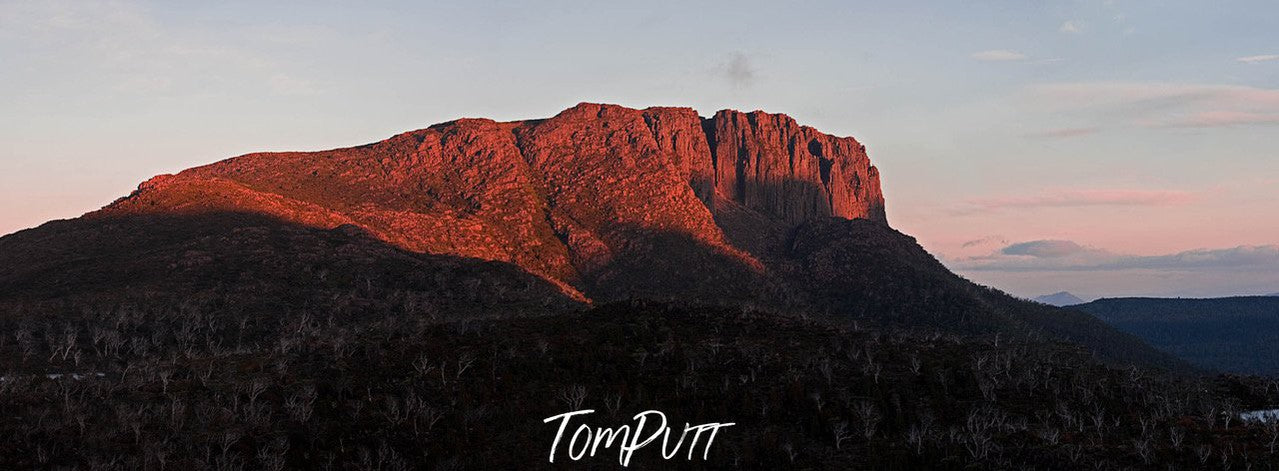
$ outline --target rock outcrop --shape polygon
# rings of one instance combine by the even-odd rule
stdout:
[[[791,227],[809,219],[831,217],[886,222],[878,174],[858,141],[824,134],[778,113],[724,111],[705,119],[689,108],[632,109],[619,106],[583,103],[548,119],[501,123],[485,119],[461,119],[398,135],[370,145],[319,152],[250,154],[146,181],[137,191],[88,217],[247,211],[318,229],[352,225],[387,243],[409,251],[512,263],[559,286],[563,291],[581,299],[645,295],[695,294],[706,281],[752,279],[766,270],[754,245],[739,243],[756,223],[721,227],[722,221],[757,221],[771,229]]]
[[[840,138],[821,133],[810,127],[799,125],[787,115],[760,112],[744,113],[726,110],[717,113],[706,125],[710,132],[716,198],[728,198],[746,207],[781,220],[792,225],[811,219],[834,216],[849,219],[866,219],[885,222],[884,207],[877,169],[871,165],[864,146],[851,137]]]

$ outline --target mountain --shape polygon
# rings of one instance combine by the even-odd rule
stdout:
[[[688,108],[635,108],[583,103],[548,119],[500,123],[483,119],[463,119],[409,132],[369,145],[329,151],[250,154],[148,180],[132,194],[74,221],[59,221],[0,239],[0,263],[16,268],[0,275],[5,300],[29,302],[73,296],[121,299],[204,296],[218,298],[253,285],[254,294],[230,298],[260,301],[313,293],[307,303],[320,303],[327,292],[347,290],[407,292],[436,304],[466,306],[465,310],[511,305],[579,306],[634,298],[684,300],[830,313],[835,317],[969,334],[1040,335],[1084,344],[1109,361],[1179,369],[1177,361],[1088,317],[1025,303],[954,276],[913,240],[887,226],[878,172],[856,139],[826,135],[781,114],[724,110],[704,119]],[[469,294],[446,286],[458,277],[424,274],[453,271],[465,266],[475,287]]]
[[[1154,346],[1204,368],[1228,372],[1270,375],[1279,374],[1279,297],[1251,296],[1201,299],[1179,298],[1107,298],[1070,307],[1094,315],[1119,329],[1137,336]]]
[[[1056,293],[1038,296],[1033,299],[1034,301],[1054,306],[1068,306],[1078,304],[1082,304],[1084,301],[1071,293],[1064,291]]]
[[[716,224],[716,216],[763,219],[769,226],[788,227],[810,219],[829,216],[885,221],[879,174],[856,139],[824,135],[784,115],[722,111],[705,120],[688,108],[631,109],[612,105],[580,104],[549,119],[501,123],[483,119],[464,119],[402,134],[374,144],[325,152],[252,154],[146,181],[137,191],[86,218],[101,219],[123,216],[249,212],[304,226],[329,229],[345,225],[357,227],[385,243],[413,252],[440,254],[510,263],[560,286],[565,294],[580,300],[607,300],[639,295],[693,295],[735,299],[745,295],[735,282],[714,284],[719,293],[702,290],[708,279],[750,280],[762,269],[757,258],[730,243],[730,237],[749,237],[762,228],[754,224],[734,234]]]
[[[10,469],[73,467],[507,469],[544,463],[555,430],[542,419],[572,410],[595,409],[593,425],[617,426],[644,410],[663,410],[674,423],[734,422],[709,453],[707,468],[954,469],[1190,467],[1202,463],[1194,451],[1212,445],[1214,460],[1242,469],[1265,458],[1267,436],[1259,426],[1225,422],[1219,412],[1279,403],[1275,390],[1256,378],[1212,377],[1087,313],[1025,301],[963,279],[886,221],[878,172],[856,139],[826,135],[777,113],[721,111],[706,119],[689,109],[582,104],[547,119],[501,123],[477,118],[447,122],[364,146],[320,152],[251,154],[149,180],[130,195],[89,214],[0,238],[0,411],[0,467]],[[654,447],[636,454],[637,468],[668,468]],[[579,464],[596,467],[617,457],[602,456]]]

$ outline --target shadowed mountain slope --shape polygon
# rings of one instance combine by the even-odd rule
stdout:
[[[789,254],[780,267],[785,279],[804,287],[815,303],[839,314],[899,326],[930,328],[945,332],[984,335],[1028,336],[1071,342],[1085,346],[1102,360],[1118,363],[1133,363],[1171,370],[1187,370],[1185,362],[1151,347],[1135,336],[1120,332],[1090,316],[1074,311],[1021,300],[995,289],[975,284],[952,273],[910,237],[888,227],[865,220],[826,219],[813,221],[800,226],[791,238]]]
[[[10,268],[0,272],[0,307],[8,307],[12,314],[33,311],[66,312],[65,306],[112,308],[123,304],[168,307],[179,304],[233,311],[256,317],[281,311],[332,310],[385,310],[440,320],[511,313],[561,312],[582,307],[552,284],[511,264],[449,256],[414,253],[384,243],[349,225],[328,230],[302,226],[251,213],[206,213],[195,215],[145,215],[60,221],[0,238],[0,265]]]

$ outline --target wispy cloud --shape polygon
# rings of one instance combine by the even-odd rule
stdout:
[[[994,244],[1001,244],[999,245],[1007,244],[1007,239],[1001,236],[988,236],[982,238],[964,242],[961,246],[963,248],[969,248]]]
[[[1072,128],[1061,128],[1026,134],[1025,137],[1036,138],[1048,138],[1055,139],[1076,137],[1094,134],[1102,129],[1098,127],[1074,127]]]
[[[206,31],[175,28],[144,6],[135,2],[19,2],[11,5],[0,1],[0,39],[19,36],[22,41],[39,46],[54,47],[73,61],[107,90],[115,92],[152,94],[172,88],[174,84],[198,86],[204,91],[229,90],[239,93],[245,91],[267,91],[279,94],[315,94],[320,89],[310,80],[301,77],[308,71],[288,72],[283,63],[254,48],[238,47],[211,38]],[[285,30],[277,28],[276,34],[282,34]]]
[[[1058,29],[1059,32],[1068,33],[1073,33],[1077,34],[1083,31],[1081,27],[1077,25],[1072,21],[1065,21]]]
[[[1020,61],[1026,60],[1027,56],[1019,52],[1008,50],[987,50],[974,53],[969,56],[975,60],[984,61],[997,62]]]
[[[1012,209],[1032,209],[1101,206],[1165,206],[1183,204],[1194,200],[1196,194],[1182,191],[1117,189],[1071,189],[1045,192],[1037,195],[1023,196],[1009,196],[968,199],[955,212],[961,214],[988,212]]]
[[[1241,57],[1235,59],[1240,62],[1246,63],[1253,64],[1272,61],[1279,60],[1279,54],[1269,54],[1265,55],[1257,55]]]
[[[1235,111],[1209,111],[1199,113],[1174,121],[1163,123],[1167,127],[1198,127],[1196,128],[1265,124],[1279,124],[1279,113],[1259,113]]]
[[[954,268],[967,271],[1001,271],[1014,272],[1037,271],[1110,271],[1133,270],[1202,271],[1273,269],[1279,265],[1279,245],[1241,246],[1229,248],[1191,250],[1168,254],[1147,256],[1114,253],[1107,250],[1084,246],[1069,240],[1039,240],[1013,244],[989,255],[970,257],[952,261]]]
[[[1166,83],[1156,82],[1081,82],[1036,85],[1026,89],[1021,98],[1026,105],[1044,112],[1053,114],[1076,113],[1086,114],[1093,121],[1117,121],[1113,125],[1157,128],[1174,127],[1207,127],[1279,124],[1279,89],[1235,85]]]
[[[1078,82],[1036,85],[1029,88],[1030,98],[1040,101],[1044,104],[1059,108],[1075,108],[1099,106],[1110,106],[1163,101],[1174,103],[1200,103],[1265,106],[1279,106],[1279,89],[1272,89],[1233,85],[1168,83],[1162,82]]]
[[[1066,240],[1038,240],[1018,243],[1006,246],[999,252],[1004,255],[1023,255],[1041,258],[1056,258],[1083,252],[1085,248],[1072,241]]]

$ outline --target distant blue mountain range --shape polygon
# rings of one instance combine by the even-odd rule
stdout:
[[[1279,315],[1279,293],[1263,296],[1255,296],[1199,299],[1191,298],[1105,298],[1069,308],[1090,313],[1119,329],[1139,337],[1155,347],[1202,367],[1227,372],[1268,375],[1279,375]]]
[[[1062,291],[1056,293],[1039,296],[1033,299],[1034,301],[1055,306],[1067,306],[1085,303],[1082,299],[1066,291]]]

